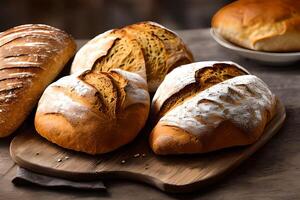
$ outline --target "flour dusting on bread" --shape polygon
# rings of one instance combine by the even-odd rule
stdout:
[[[162,118],[161,118],[159,123],[169,126],[174,126],[179,127],[194,135],[205,134],[216,128],[225,120],[229,120],[237,126],[247,132],[251,132],[262,123],[263,114],[265,110],[270,113],[270,119],[274,114],[275,97],[262,80],[252,75],[245,75],[233,78],[211,87],[195,96],[169,112]]]

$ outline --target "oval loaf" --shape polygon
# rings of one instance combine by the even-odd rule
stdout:
[[[274,115],[276,102],[275,97],[264,82],[255,76],[251,75],[247,75],[247,71],[238,65],[231,62],[199,62],[180,67],[168,74],[163,82],[158,89],[152,101],[152,115],[158,122],[150,134],[150,145],[154,152],[160,154],[204,153],[228,147],[251,144],[257,140],[261,135],[266,125]]]
[[[0,33],[0,127],[1,125],[0,137],[7,136],[17,129],[29,114],[37,102],[44,89],[59,73],[70,58],[74,55],[76,47],[75,43],[71,36],[60,30],[46,25],[37,25],[29,24],[16,27]]]

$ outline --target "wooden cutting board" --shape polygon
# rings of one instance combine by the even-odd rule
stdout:
[[[85,180],[115,178],[124,178],[147,183],[167,192],[187,192],[195,190],[208,185],[218,180],[232,170],[261,147],[279,130],[283,123],[286,115],[284,107],[279,101],[277,104],[277,114],[267,126],[262,137],[255,144],[244,147],[231,148],[210,153],[199,155],[163,156],[157,156],[153,154],[149,148],[147,138],[149,130],[145,129],[134,142],[125,146],[118,150],[104,155],[93,156],[64,149],[49,142],[37,134],[31,124],[19,130],[20,133],[11,141],[10,152],[13,159],[19,166],[39,173],[76,180]]]

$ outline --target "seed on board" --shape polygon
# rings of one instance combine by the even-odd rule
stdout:
[[[140,154],[138,153],[134,155],[134,158],[136,158],[140,156]]]
[[[142,157],[146,157],[146,154],[144,153],[143,152]]]
[[[121,163],[124,164],[127,162],[124,160],[122,160]]]
[[[62,160],[63,159],[58,159],[57,162],[61,162]]]
[[[65,159],[68,160],[70,158],[67,156],[65,156]]]

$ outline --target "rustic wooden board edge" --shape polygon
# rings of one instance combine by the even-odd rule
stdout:
[[[240,159],[236,159],[236,162],[216,175],[214,176],[209,176],[196,182],[188,184],[182,185],[176,185],[167,183],[160,180],[154,177],[143,174],[136,173],[125,171],[117,171],[101,172],[97,172],[93,174],[81,173],[76,173],[62,170],[58,171],[51,168],[46,168],[42,166],[38,166],[26,161],[19,157],[17,153],[15,153],[13,149],[14,142],[18,136],[13,139],[10,146],[10,153],[12,158],[18,165],[22,167],[38,173],[43,169],[45,175],[47,175],[76,180],[78,181],[83,180],[107,179],[127,179],[136,181],[146,183],[155,187],[163,191],[171,193],[180,193],[191,192],[201,188],[206,187],[220,179],[224,177],[234,169],[245,160],[247,159],[273,137],[279,130],[282,126],[286,116],[285,108],[282,103],[278,99],[277,104],[277,113],[274,117],[268,124],[265,129],[269,134],[265,134],[254,144],[250,146],[246,156]]]

